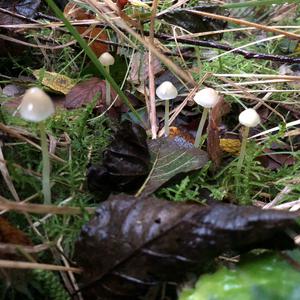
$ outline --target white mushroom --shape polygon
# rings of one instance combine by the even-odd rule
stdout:
[[[197,131],[194,145],[196,146],[194,147],[199,147],[202,134],[206,119],[210,108],[214,107],[217,103],[219,99],[219,97],[218,92],[211,88],[204,88],[196,93],[194,97],[194,101],[199,105],[203,107],[203,111],[202,114]]]
[[[101,55],[99,58],[100,63],[104,66],[107,72],[110,73],[110,71],[109,67],[115,63],[115,59],[114,58],[110,53],[106,52],[102,54]],[[108,108],[110,104],[111,102],[111,98],[110,85],[108,81],[106,79],[106,104]]]
[[[53,103],[50,97],[44,92],[40,89],[36,87],[27,90],[24,95],[21,103],[19,107],[19,112],[22,118],[28,121],[35,122],[39,123],[40,130],[40,134],[42,153],[42,162],[43,166],[42,177],[42,181],[44,200],[44,204],[50,204],[51,202],[50,170],[50,163],[48,150],[48,146],[45,127],[44,120],[51,116],[55,112],[55,108]]]
[[[241,147],[240,154],[237,166],[237,173],[240,173],[245,155],[246,153],[246,148],[247,140],[249,133],[249,128],[257,126],[260,122],[260,117],[256,111],[255,109],[249,108],[240,113],[239,118],[239,122],[243,125],[245,126],[242,137],[242,142]]]
[[[165,136],[168,136],[169,134],[169,100],[174,99],[178,96],[178,92],[175,86],[169,81],[164,81],[156,90],[156,94],[160,100],[166,101],[165,102],[165,127],[164,125],[165,131]]]
[[[114,58],[109,52],[106,52],[102,54],[101,55],[99,58],[100,63],[105,66],[109,66],[114,64],[115,63],[115,59]]]
[[[243,125],[247,127],[253,127],[257,126],[260,122],[260,117],[256,111],[255,109],[249,108],[240,113],[239,118],[239,122]]]
[[[21,103],[19,107],[19,112],[22,118],[28,121],[35,122],[40,122],[46,119],[52,115],[55,111],[54,105],[50,97],[43,91],[40,88],[34,87],[27,90],[24,95]]]

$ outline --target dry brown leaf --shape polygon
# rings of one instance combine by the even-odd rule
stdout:
[[[89,26],[77,26],[76,28],[79,33],[82,34],[85,32],[84,37],[90,41],[94,41],[89,44],[89,45],[92,50],[98,58],[102,53],[109,51],[108,50],[108,45],[100,42],[99,39],[102,40],[108,40],[108,37],[105,31],[101,28],[89,28]],[[75,20],[80,20],[95,19],[95,15],[91,14],[79,7],[74,3],[69,2],[66,6],[64,10],[64,14],[68,19]]]
[[[97,105],[105,104],[105,99],[106,81],[95,77],[94,77],[82,82],[81,82],[74,86],[66,96],[65,108],[72,109],[81,107],[96,100]],[[111,101],[113,101],[117,95],[115,91],[111,89]],[[121,106],[121,101],[117,100],[114,106]]]

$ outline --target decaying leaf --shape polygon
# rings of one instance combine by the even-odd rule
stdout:
[[[69,109],[79,108],[93,101],[99,105],[105,103],[105,94],[106,84],[105,80],[102,80],[98,78],[91,78],[81,82],[75,85],[66,96],[65,107]],[[111,90],[111,96],[112,102],[117,95],[114,90]],[[120,106],[121,102],[117,100],[114,106]]]
[[[142,183],[149,172],[150,164],[150,156],[146,140],[147,136],[145,131],[143,128],[128,121],[124,121],[114,136],[113,140],[103,154],[102,166],[91,166],[88,170],[87,179],[90,190],[95,191],[99,191],[105,194],[109,194],[112,191],[116,191],[131,192],[136,190]]]
[[[272,170],[277,170],[283,167],[284,166],[290,166],[294,164],[295,164],[296,160],[291,154],[288,154],[276,153],[276,151],[272,149],[264,149],[265,155],[261,155],[258,159],[265,168]]]
[[[201,273],[219,255],[225,252],[232,251],[240,253],[256,248],[281,249],[294,248],[294,241],[287,233],[288,229],[299,234],[299,225],[295,222],[296,214],[288,212],[272,210],[262,210],[256,207],[222,204],[204,205],[177,203],[151,197],[143,198],[136,198],[132,196],[119,195],[112,197],[100,205],[94,218],[83,227],[75,248],[75,259],[80,267],[84,269],[81,289],[86,299],[120,299],[138,299],[150,289],[164,282],[178,283],[185,279],[189,272]]]
[[[184,9],[175,9],[167,12],[159,16],[160,19],[162,19],[168,23],[181,27],[193,33],[202,32],[222,30],[226,28],[227,22],[220,20],[213,19],[206,17],[202,17],[192,13],[188,10],[194,10],[207,12],[211,13],[227,15],[228,13],[227,11],[216,5],[204,3],[200,5],[195,7]],[[221,39],[223,34],[215,34],[217,35],[209,36],[217,39]]]
[[[164,138],[149,141],[148,143],[152,158],[152,168],[142,188],[138,193],[144,195],[149,195],[155,191],[161,186],[175,176],[181,173],[185,173],[202,168],[208,161],[207,153],[194,147],[194,145],[188,142],[183,138],[177,135],[174,139]]]
[[[40,80],[43,85],[53,90],[54,91],[59,92],[63,94],[68,94],[75,84],[75,80],[72,79],[64,75],[54,72],[50,72],[43,70],[35,70],[31,73],[39,80]]]
[[[85,26],[76,26],[77,31],[86,39],[87,39],[90,47],[97,57],[98,57],[103,53],[108,51],[108,45],[103,43],[98,40],[103,40],[105,41],[109,39],[105,31],[101,28]],[[80,7],[76,3],[70,2],[64,7],[64,14],[68,19],[75,20],[80,20],[95,19],[95,15],[87,11]]]
[[[148,52],[144,53],[140,53],[138,52],[133,54],[134,56],[132,60],[132,63],[129,75],[129,79],[132,83],[136,84],[142,82],[142,83],[148,80],[149,72],[149,62],[148,58],[149,54]],[[152,62],[153,73],[154,75],[162,71],[163,69],[159,59],[157,59],[154,55]]]
[[[241,141],[238,139],[222,138],[224,139],[220,139],[220,147],[222,150],[223,151],[234,155],[238,155],[241,147]]]
[[[24,16],[28,18],[33,18],[41,2],[41,0],[13,0],[9,1],[5,0],[0,0],[0,7],[4,9]],[[0,12],[0,24],[6,24],[4,25],[13,24],[19,24],[24,23],[24,20],[13,15],[4,13],[5,12]]]

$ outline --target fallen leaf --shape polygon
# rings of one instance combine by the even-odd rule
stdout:
[[[164,282],[178,283],[184,281],[190,272],[201,273],[221,254],[230,251],[234,251],[240,253],[257,248],[278,249],[286,249],[295,247],[294,241],[286,231],[299,232],[299,226],[296,222],[296,214],[275,210],[263,210],[256,207],[246,206],[237,206],[229,204],[216,204],[209,206],[172,202],[151,197],[143,198],[136,198],[132,196],[119,195],[110,198],[99,206],[95,215],[88,224],[83,227],[79,238],[75,246],[75,261],[84,269],[81,280],[82,293],[86,299],[137,299],[148,291],[150,287],[155,287]]]
[[[295,164],[296,160],[292,155],[288,154],[284,154],[276,153],[276,151],[268,149],[264,149],[265,155],[259,156],[258,159],[261,162],[262,166],[268,169],[272,170],[276,170],[281,168],[284,166],[290,166]]]
[[[106,87],[106,81],[94,77],[87,80],[81,82],[75,85],[69,92],[66,96],[65,108],[72,109],[81,107],[95,100],[98,105],[105,103]],[[111,89],[111,101],[113,101],[117,95],[114,90]],[[121,106],[121,101],[117,100],[114,106]]]
[[[68,94],[75,84],[75,80],[72,79],[64,75],[54,72],[49,72],[42,69],[38,69],[40,70],[35,70],[32,72],[36,79],[40,80],[43,85],[53,90],[54,91],[59,92],[63,94]]]
[[[106,195],[113,191],[131,192],[136,190],[142,183],[149,172],[150,166],[150,156],[146,140],[147,136],[145,130],[137,124],[134,124],[129,121],[123,121],[119,129],[115,134],[113,140],[103,154],[102,166],[92,166],[88,168],[87,178],[89,189],[93,191],[99,191],[105,195]]]
[[[136,52],[133,56],[131,68],[130,67],[129,80],[134,84],[143,83],[148,80],[149,74],[149,62],[148,58],[149,54],[148,52],[144,53]],[[154,56],[152,60],[152,63],[153,75],[160,73],[163,69],[159,59],[158,59]]]
[[[220,147],[222,150],[223,151],[234,155],[238,155],[240,150],[241,145],[241,141],[239,139],[235,139],[223,138],[225,139],[220,139]]]
[[[175,9],[167,12],[159,16],[159,19],[163,19],[165,22],[181,27],[190,32],[195,33],[222,30],[226,28],[227,22],[222,20],[218,20],[207,17],[203,17],[189,12],[189,10],[201,11],[223,15],[228,15],[228,11],[221,8],[220,6],[212,4],[203,3],[199,6],[181,9]],[[215,39],[222,39],[222,34],[209,35]]]
[[[105,52],[109,51],[108,45],[98,40],[103,40],[105,41],[109,39],[104,29],[95,27],[83,26],[76,26],[77,31],[86,39],[88,39],[89,46],[95,54],[98,57]],[[72,20],[82,20],[95,19],[95,15],[85,10],[74,3],[70,2],[65,6],[64,13],[65,17]]]
[[[36,13],[38,8],[39,8],[41,1],[42,0],[13,0],[9,1],[5,0],[0,0],[0,7],[7,10],[24,16],[28,18],[33,18]],[[16,24],[20,24],[24,23],[24,20],[13,15],[7,14],[3,12],[0,12],[0,24],[3,25]]]
[[[187,142],[184,138],[177,136],[173,139],[163,138],[148,141],[148,144],[152,159],[152,167],[148,176],[143,186],[139,191],[139,195],[149,195],[152,193],[175,176],[179,174],[197,170],[203,167],[208,161],[207,153],[194,147],[192,143]]]
[[[19,245],[32,245],[30,239],[26,236],[24,232],[15,227],[2,217],[0,217],[0,242],[3,243],[7,243]],[[1,256],[3,258],[2,253]]]

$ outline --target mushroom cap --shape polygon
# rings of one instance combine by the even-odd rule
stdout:
[[[215,106],[218,101],[219,97],[219,95],[217,91],[211,88],[204,88],[196,93],[194,97],[194,101],[199,105],[200,105],[205,108],[211,108]]]
[[[102,65],[107,66],[113,65],[115,63],[115,59],[114,58],[109,52],[104,52],[104,53],[100,55],[99,60]]]
[[[260,117],[256,111],[255,109],[250,108],[243,111],[239,114],[239,122],[243,125],[247,127],[253,127],[257,126],[260,122]]]
[[[166,81],[159,85],[156,90],[156,94],[160,100],[167,100],[174,99],[178,96],[178,92],[175,86],[169,81]]]
[[[19,112],[22,118],[28,121],[39,122],[45,120],[55,112],[55,108],[53,103],[51,99],[44,91],[36,87],[34,87],[27,90],[23,96],[22,102],[19,107]]]

